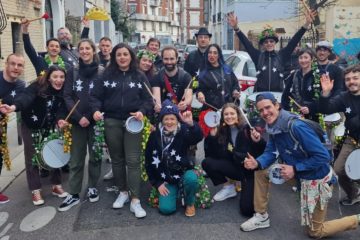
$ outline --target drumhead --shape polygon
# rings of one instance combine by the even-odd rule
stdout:
[[[269,169],[269,178],[272,183],[277,184],[283,184],[285,181],[286,180],[282,178],[280,174],[281,170],[281,168],[279,164],[273,164]]]
[[[340,121],[341,117],[342,116],[338,113],[332,113],[334,114],[325,115],[324,120],[326,122],[336,122]]]
[[[343,123],[339,124],[339,125],[335,127],[334,131],[334,135],[337,137],[341,137],[345,135],[345,131],[346,129],[344,125],[344,123]]]
[[[273,94],[278,103],[281,103],[282,93],[280,92],[269,92]],[[250,101],[255,103],[256,101],[256,97],[259,93],[260,94],[264,92],[257,92],[255,93],[254,93],[248,96],[248,98]]]
[[[197,109],[201,109],[203,105],[202,103],[198,101],[195,94],[194,94],[192,98],[192,100],[191,107]]]
[[[220,120],[221,116],[220,112],[210,111],[206,113],[204,117],[204,121],[205,123],[208,127],[213,128],[219,125],[220,124]]]
[[[143,121],[137,120],[133,115],[126,120],[125,126],[128,132],[136,134],[137,133],[141,132],[144,127],[144,125]]]
[[[355,149],[355,150],[351,152],[349,156],[347,158],[345,164],[345,170],[348,177],[353,180],[359,180],[360,178],[360,149]]]
[[[70,153],[64,153],[63,144],[64,146],[63,140],[59,139],[53,139],[44,144],[42,151],[42,156],[44,163],[48,166],[52,168],[60,168],[64,166],[69,162],[70,158]]]

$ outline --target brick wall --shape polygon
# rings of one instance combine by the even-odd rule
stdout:
[[[7,25],[4,31],[0,36],[1,40],[1,52],[4,59],[0,59],[0,69],[3,69],[6,58],[9,54],[13,53],[12,23],[20,23],[22,18],[25,17],[29,19],[40,17],[42,14],[41,9],[41,5],[29,0],[2,0],[3,7],[5,12],[7,16]],[[29,27],[29,31],[32,43],[37,51],[45,51],[45,46],[43,40],[43,26],[41,20],[38,20],[31,23]],[[23,77],[27,82],[36,78],[35,70],[24,52],[25,59],[26,59],[24,76]],[[20,31],[20,34],[19,38],[21,42],[20,46],[23,52],[22,36]]]

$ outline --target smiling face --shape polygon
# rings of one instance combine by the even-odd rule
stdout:
[[[257,110],[259,111],[260,115],[268,125],[272,125],[277,119],[279,115],[280,107],[278,103],[274,104],[271,100],[267,99],[264,99],[256,103]]]
[[[60,46],[59,42],[55,41],[50,41],[47,46],[47,50],[48,54],[52,57],[56,57],[60,52]]]
[[[63,71],[57,70],[52,72],[49,78],[49,81],[52,87],[56,90],[61,90],[63,86],[65,79],[65,75]]]
[[[172,49],[168,49],[163,52],[163,56],[162,57],[164,66],[167,71],[170,72],[174,70],[175,70],[177,63],[177,59],[176,52]]]
[[[149,51],[156,55],[158,55],[158,53],[160,46],[158,42],[156,41],[152,41],[148,44],[147,48]]]
[[[310,54],[306,52],[303,53],[303,54],[299,56],[298,61],[299,59],[299,64],[302,70],[311,68],[312,58]]]
[[[84,63],[89,64],[93,62],[94,54],[95,54],[94,50],[89,42],[83,41],[85,42],[80,43],[79,48],[79,56],[82,60]]]
[[[171,132],[175,131],[177,128],[178,123],[178,119],[177,119],[176,115],[172,114],[168,114],[164,116],[162,120],[162,124],[164,127],[166,131]]]
[[[318,49],[317,47],[316,54],[317,58],[320,63],[325,62],[327,62],[329,57],[331,53],[328,48],[323,47],[319,47]]]
[[[231,107],[227,107],[222,111],[224,123],[228,126],[236,126],[239,122],[239,117],[237,111],[233,108]]]
[[[140,60],[139,63],[139,67],[141,71],[146,72],[150,70],[153,64],[152,60],[146,55],[143,55]]]
[[[275,50],[275,46],[276,44],[275,40],[271,39],[266,39],[265,41],[264,39],[263,46],[265,50],[270,52]]]
[[[211,46],[209,49],[208,54],[208,60],[211,65],[215,67],[219,65],[219,61],[218,63],[219,57],[219,53],[216,47],[215,46]]]
[[[121,71],[128,71],[130,67],[130,64],[132,60],[130,53],[128,49],[124,47],[123,47],[116,50],[116,62],[118,66]]]
[[[25,61],[23,57],[22,56],[12,55],[10,56],[9,56],[5,64],[4,75],[6,75],[6,80],[10,81],[14,81],[20,77],[24,70]]]
[[[360,95],[360,72],[350,72],[345,75],[345,84],[348,91],[354,95]]]

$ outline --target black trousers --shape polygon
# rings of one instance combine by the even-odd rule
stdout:
[[[248,217],[253,216],[254,212],[254,176],[253,171],[247,171],[242,167],[238,166],[232,161],[227,159],[223,159],[205,158],[202,163],[202,166],[205,171],[215,186],[227,182],[227,178],[235,180],[241,181],[240,204],[240,210],[241,214]]]

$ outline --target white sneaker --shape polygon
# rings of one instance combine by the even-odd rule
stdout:
[[[122,208],[123,207],[125,203],[129,201],[129,196],[127,192],[120,192],[120,193],[117,198],[113,204],[113,208],[116,209]]]
[[[114,175],[113,177],[113,172],[111,168],[110,171],[105,174],[103,178],[105,180],[109,180],[113,179]]]
[[[234,185],[232,183],[231,185],[227,185],[223,187],[220,191],[215,194],[213,198],[216,201],[221,201],[225,200],[229,198],[236,197],[237,193]]]
[[[130,211],[134,213],[137,218],[144,218],[146,216],[146,212],[145,211],[142,207],[140,203],[140,200],[134,200],[132,201],[131,202],[130,207]]]
[[[268,215],[266,212],[265,214],[255,213],[254,216],[242,224],[241,224],[240,228],[242,231],[246,231],[246,232],[255,230],[261,228],[266,228],[270,227],[270,220]]]

